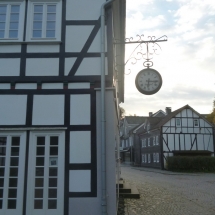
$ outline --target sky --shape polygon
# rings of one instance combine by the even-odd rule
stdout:
[[[135,65],[133,60],[128,61],[125,67],[125,93],[124,102],[119,105],[125,109],[125,115],[148,116],[149,112],[155,113],[159,110],[165,111],[165,107],[171,107],[173,111],[187,104],[201,114],[211,113],[213,101],[215,97],[215,1],[211,0],[127,0],[126,35],[127,38],[133,37],[133,41],[138,40],[137,35],[143,35],[142,40],[149,40],[148,36],[154,36],[158,38],[164,35],[168,36],[168,41],[159,43],[161,50],[157,47],[156,54],[153,55],[153,68],[161,74],[163,82],[161,89],[155,95],[145,95],[140,93],[135,86],[135,78],[139,71],[145,68],[143,65],[144,60],[138,60]],[[132,52],[138,44],[134,45],[128,44],[126,46],[125,61],[127,61]],[[142,47],[142,53],[146,52]]]

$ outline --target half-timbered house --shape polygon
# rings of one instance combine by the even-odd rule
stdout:
[[[170,107],[167,116],[163,118],[156,122],[157,119],[148,118],[145,124],[145,130],[139,134],[141,146],[141,166],[147,167],[151,167],[165,169],[166,167],[166,160],[167,156],[185,155],[190,156],[201,155],[210,156],[214,156],[215,147],[214,144],[214,139],[213,126],[200,114],[188,105],[187,105],[173,112],[172,113]]]
[[[115,149],[119,142],[118,119],[118,104],[123,101],[124,91],[124,44],[115,44],[114,41],[124,41],[125,31],[125,0],[106,1],[102,0],[0,0],[0,214],[5,215],[85,215],[116,214],[117,203]]]

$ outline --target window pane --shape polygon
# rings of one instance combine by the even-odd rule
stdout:
[[[6,146],[6,142],[7,138],[5,137],[0,137],[0,146]]]
[[[35,187],[43,187],[43,178],[36,178],[35,181]]]
[[[43,198],[43,189],[35,189],[35,198]]]
[[[46,30],[46,37],[50,38],[54,38],[55,36],[55,31],[51,30],[53,31],[48,30],[47,32]]]
[[[57,187],[57,178],[49,178],[49,187]]]
[[[20,6],[18,5],[12,5],[11,8],[11,12],[14,13],[19,13],[19,10]]]
[[[3,198],[3,189],[0,189],[0,198]]]
[[[45,147],[37,147],[37,155],[45,155]]]
[[[42,137],[37,137],[37,145],[45,145],[45,137],[44,136]]]
[[[5,157],[0,157],[0,166],[5,166]]]
[[[9,189],[9,198],[16,198],[17,196],[17,189]]]
[[[50,155],[58,155],[58,147],[50,147]]]
[[[10,163],[11,166],[18,166],[19,162],[19,158],[17,157],[12,157]]]
[[[0,8],[0,14],[6,14],[6,5],[1,5]]]
[[[13,177],[18,177],[18,168],[10,168],[10,176]]]
[[[6,18],[6,15],[2,14],[0,14],[0,22],[5,22]]]
[[[57,207],[57,200],[49,200],[48,203],[48,209],[56,209]]]
[[[37,167],[36,170],[36,176],[43,176],[44,174],[44,168]]]
[[[55,22],[54,21],[51,21],[47,22],[47,29],[50,30],[54,29],[55,31]]]
[[[18,29],[18,22],[11,22],[10,25],[10,29]]]
[[[0,38],[4,38],[4,31],[0,30]]]
[[[57,176],[57,168],[49,168],[49,176]]]
[[[9,38],[17,38],[18,36],[18,31],[17,30],[13,31],[15,30],[10,30],[9,33]]]
[[[14,156],[19,156],[19,147],[12,147],[11,150],[11,155]]]
[[[44,157],[37,157],[36,160],[36,166],[44,166]]]
[[[16,200],[8,200],[8,209],[16,209]]]
[[[34,21],[42,21],[42,14],[34,14]]]
[[[18,21],[19,19],[19,14],[11,14],[10,20],[13,21]]]
[[[4,168],[0,168],[0,176],[4,176],[4,171],[5,169]]]
[[[0,200],[0,209],[2,209],[2,200]]]
[[[42,209],[43,207],[43,201],[41,200],[35,200],[34,203],[34,209]]]
[[[50,139],[50,145],[58,145],[58,136],[51,136]]]
[[[48,20],[55,21],[56,17],[56,14],[47,14],[47,20],[50,21]]]
[[[0,29],[3,30],[5,29],[5,23],[3,22],[4,23],[0,23]]]
[[[33,29],[37,30],[35,29],[37,29],[41,30],[42,28],[42,22],[40,21],[34,21],[33,25]]]
[[[34,12],[38,12],[42,13],[43,11],[43,5],[35,5],[34,8]]]
[[[48,197],[51,198],[57,198],[57,189],[49,189],[49,192]]]
[[[0,187],[4,187],[4,178],[0,178]]]
[[[53,12],[55,13],[56,11],[56,5],[48,5],[47,7],[47,11],[48,13]]]
[[[12,137],[12,146],[19,146],[20,144],[20,137]]]
[[[10,178],[9,181],[9,187],[17,187],[17,178]]]

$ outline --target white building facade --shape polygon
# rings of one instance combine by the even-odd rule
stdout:
[[[12,1],[0,0],[0,214],[9,215],[55,215],[116,214],[117,207],[116,178],[117,173],[115,151],[119,144],[118,118],[119,118],[118,104],[123,101],[123,80],[124,68],[116,65],[124,65],[124,45],[114,45],[115,40],[124,40],[125,30],[125,0],[116,0],[104,7],[105,13],[105,58],[104,62],[105,72],[105,93],[102,99],[105,98],[105,109],[106,125],[105,129],[106,143],[106,178],[105,188],[102,184],[102,156],[101,150],[102,146],[101,127],[102,122],[101,86],[101,45],[101,24],[101,8],[106,0],[16,0]],[[106,207],[101,206],[102,189],[106,189]]]

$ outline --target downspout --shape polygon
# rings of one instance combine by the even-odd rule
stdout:
[[[115,0],[109,0],[102,5],[101,10],[101,185],[102,189],[101,204],[102,215],[106,215],[107,213],[107,207],[106,180],[106,124],[105,97],[105,49],[105,8],[113,2]]]

